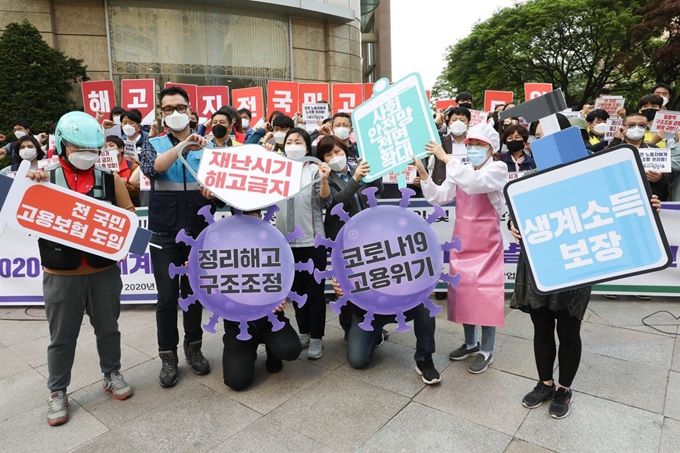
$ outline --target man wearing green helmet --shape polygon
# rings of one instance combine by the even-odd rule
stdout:
[[[67,422],[69,418],[67,388],[70,382],[76,346],[84,311],[88,314],[95,333],[101,369],[104,374],[104,389],[120,401],[131,397],[133,393],[120,372],[121,345],[118,324],[122,286],[119,268],[114,261],[43,239],[38,239],[41,261],[44,267],[43,286],[46,313],[50,334],[50,343],[48,347],[48,378],[47,385],[51,393],[48,403],[47,422],[54,427]],[[44,172],[29,172],[30,179],[47,181],[134,212],[135,210],[123,181],[114,173],[94,166],[105,143],[104,131],[94,118],[82,112],[70,112],[61,117],[55,129],[56,146],[60,161],[44,168]]]

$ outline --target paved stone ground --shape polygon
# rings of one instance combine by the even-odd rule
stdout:
[[[156,354],[155,314],[152,306],[124,307],[120,322],[123,345],[123,373],[136,392],[132,399],[119,403],[102,390],[93,332],[86,320],[81,330],[70,392],[71,421],[54,429],[45,423],[48,328],[41,308],[0,308],[0,451],[13,453],[46,451],[55,452],[306,452],[530,452],[680,452],[680,345],[675,335],[680,322],[669,315],[656,315],[649,321],[672,334],[663,334],[642,325],[641,317],[665,308],[680,317],[680,300],[659,298],[646,302],[624,296],[613,302],[594,295],[582,329],[584,356],[574,384],[575,396],[570,417],[557,421],[547,416],[547,404],[531,411],[520,406],[521,397],[534,387],[536,376],[532,348],[532,326],[527,314],[506,309],[506,326],[498,332],[494,363],[485,374],[473,375],[466,371],[467,363],[449,362],[447,353],[462,343],[462,326],[448,322],[442,312],[437,326],[435,363],[444,378],[439,386],[425,386],[413,370],[414,332],[392,333],[367,370],[353,370],[346,362],[342,333],[334,313],[329,309],[324,358],[308,362],[304,350],[302,358],[284,365],[283,372],[269,376],[264,367],[264,355],[257,360],[254,386],[237,394],[223,385],[221,367],[221,335],[205,333],[204,352],[212,363],[213,373],[202,377],[193,375],[186,364],[180,364],[180,382],[174,389],[161,389],[156,378],[161,365]],[[294,319],[292,309],[287,309],[289,318]]]

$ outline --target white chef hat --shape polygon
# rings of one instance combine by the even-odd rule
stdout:
[[[491,145],[493,151],[496,152],[500,149],[500,140],[498,132],[494,128],[491,124],[486,123],[482,123],[474,126],[469,129],[465,141],[464,141],[466,145],[470,139],[476,139],[484,142]]]

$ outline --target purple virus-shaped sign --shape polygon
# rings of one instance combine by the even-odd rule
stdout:
[[[209,224],[195,240],[180,230],[175,240],[191,246],[187,267],[170,264],[169,273],[172,278],[180,274],[187,274],[194,293],[185,299],[179,298],[179,305],[185,312],[192,303],[199,302],[213,314],[204,329],[215,334],[215,327],[220,317],[240,323],[239,340],[250,340],[247,323],[267,316],[273,326],[274,331],[280,330],[284,324],[273,314],[273,310],[287,298],[297,302],[301,307],[306,302],[307,296],[301,296],[291,291],[295,270],[312,272],[314,268],[312,259],[305,263],[296,263],[288,242],[305,235],[299,225],[295,231],[285,236],[269,222],[279,208],[275,206],[270,207],[263,219],[256,217],[238,214],[215,221],[210,212],[210,206],[205,206],[199,212]]]
[[[401,188],[402,196],[399,206],[384,205],[378,206],[375,196],[377,188],[369,187],[362,192],[368,197],[370,209],[365,209],[350,219],[340,203],[330,213],[337,215],[345,222],[335,241],[328,240],[319,235],[315,238],[315,245],[323,245],[331,248],[331,271],[315,271],[316,279],[335,277],[343,291],[343,296],[336,302],[330,304],[331,308],[339,314],[341,307],[350,301],[367,312],[360,327],[368,332],[373,330],[372,323],[375,314],[396,315],[398,326],[395,331],[408,331],[404,313],[422,303],[430,310],[430,316],[436,316],[441,309],[428,298],[440,279],[456,287],[460,280],[459,275],[453,276],[442,273],[443,261],[443,251],[454,249],[461,251],[460,239],[456,237],[452,242],[440,244],[437,234],[430,225],[446,213],[440,206],[434,206],[434,213],[426,219],[407,209],[410,197],[416,194],[412,189]]]

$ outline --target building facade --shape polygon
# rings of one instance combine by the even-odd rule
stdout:
[[[391,77],[390,59],[389,0],[195,0],[189,1],[167,0],[0,0],[0,32],[10,23],[26,19],[36,26],[48,43],[69,56],[84,60],[91,80],[113,79],[118,88],[121,78],[155,78],[160,88],[168,81],[201,85],[226,85],[232,88],[259,86],[266,88],[267,80],[293,80],[301,82],[372,82],[381,77]]]

